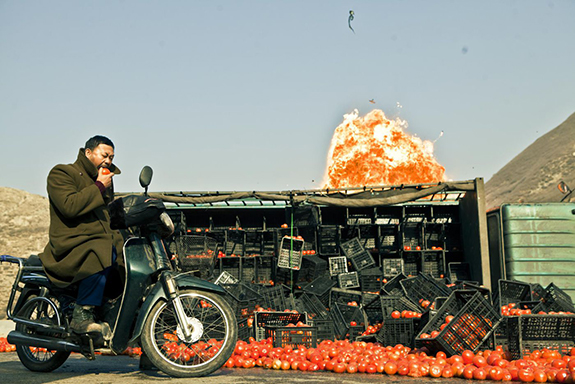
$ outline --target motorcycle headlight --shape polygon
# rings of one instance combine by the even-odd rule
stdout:
[[[160,220],[160,224],[158,227],[158,232],[162,238],[164,238],[168,237],[174,233],[175,227],[174,229],[174,224],[172,220],[169,215],[165,212],[162,212],[159,218]]]

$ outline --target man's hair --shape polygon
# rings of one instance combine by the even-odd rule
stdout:
[[[110,146],[115,149],[114,146],[113,142],[108,138],[104,136],[98,135],[96,135],[88,140],[85,145],[85,149],[87,149],[94,150],[98,145],[102,144]]]

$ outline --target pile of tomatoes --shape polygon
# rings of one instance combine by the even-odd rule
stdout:
[[[4,337],[0,337],[0,352],[12,352],[16,350],[16,346],[8,343],[6,338]]]
[[[428,355],[426,349],[414,350],[401,345],[385,347],[377,343],[343,340],[336,341],[324,340],[316,348],[294,347],[290,346],[273,348],[270,338],[257,343],[253,338],[248,342],[238,340],[234,353],[224,365],[228,368],[246,368],[261,367],[266,369],[312,371],[331,371],[337,373],[359,373],[396,375],[415,377],[449,378],[454,377],[480,380],[571,383],[575,382],[575,348],[571,348],[570,355],[563,356],[558,352],[549,350],[535,351],[523,359],[511,361],[508,353],[500,345],[495,351],[485,351],[474,353],[468,349],[461,354],[448,357],[442,351],[433,356]]]
[[[501,306],[501,314],[504,316],[510,316],[529,315],[533,314],[544,315],[549,315],[547,314],[554,315],[558,314],[565,315],[572,315],[572,312],[557,312],[553,311],[547,312],[543,311],[539,311],[536,313],[532,313],[532,310],[527,308],[522,309],[518,307],[516,303],[509,303],[509,304]]]

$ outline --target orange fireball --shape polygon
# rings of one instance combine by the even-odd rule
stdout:
[[[433,143],[405,133],[408,124],[401,119],[391,120],[387,119],[383,111],[375,109],[363,117],[359,117],[357,110],[350,114],[344,115],[344,120],[335,130],[328,155],[326,174],[324,178],[324,188],[341,188],[358,187],[370,185],[390,185],[432,183],[445,180],[445,168],[438,163],[433,154]]]

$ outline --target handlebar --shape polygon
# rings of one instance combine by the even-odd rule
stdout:
[[[17,264],[21,264],[23,260],[24,259],[8,255],[0,255],[0,262],[7,262]]]

